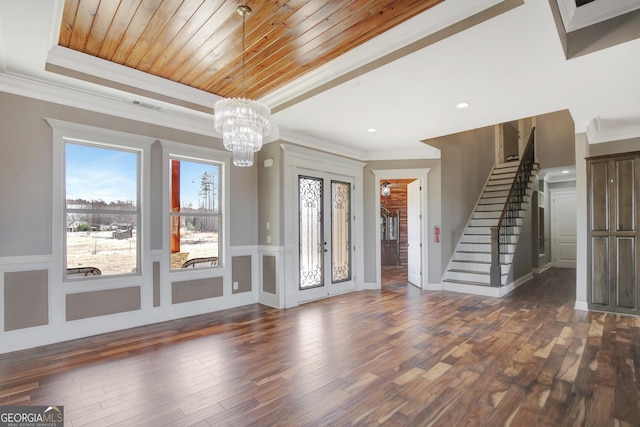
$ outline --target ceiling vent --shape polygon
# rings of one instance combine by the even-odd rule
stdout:
[[[156,111],[160,111],[162,108],[158,105],[148,102],[140,101],[142,100],[132,99],[134,100],[130,100],[130,103],[136,106]]]

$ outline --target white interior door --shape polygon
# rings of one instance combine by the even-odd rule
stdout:
[[[407,236],[408,254],[407,258],[408,272],[408,281],[418,287],[422,288],[422,243],[421,239],[422,233],[421,208],[422,204],[421,187],[421,180],[418,179],[408,184],[407,189]]]
[[[299,250],[298,267],[299,275],[298,301],[302,302],[321,298],[355,289],[352,264],[353,254],[353,244],[351,220],[353,203],[351,195],[352,180],[346,177],[312,171],[301,170],[298,180],[299,210],[298,208],[299,230],[298,238]]]
[[[576,234],[577,230],[576,221],[576,197],[575,190],[568,192],[564,192],[552,193],[551,198],[552,217],[551,222],[552,257],[554,267],[576,268]]]

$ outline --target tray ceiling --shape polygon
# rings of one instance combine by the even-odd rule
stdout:
[[[225,97],[242,96],[242,18],[235,9],[242,3],[236,0],[65,0],[58,45]],[[254,12],[246,18],[246,52],[245,61],[246,97],[259,98],[311,70],[332,60],[444,0],[338,0],[328,1],[308,0],[246,1]]]

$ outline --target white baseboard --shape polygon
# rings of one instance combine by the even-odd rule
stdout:
[[[65,322],[58,325],[52,324],[0,333],[0,354],[96,335],[111,332],[199,315],[240,307],[256,303],[254,292],[244,293],[189,302],[163,307],[112,314]]]
[[[508,294],[517,288],[517,287],[533,278],[533,273],[529,273],[524,276],[521,277],[515,281],[509,284],[499,288],[499,296],[502,297]]]
[[[507,285],[499,287],[466,285],[462,284],[445,282],[443,285],[444,290],[469,294],[492,297],[500,298],[508,294],[522,284],[533,278],[533,273],[528,273],[528,274]]]
[[[455,283],[445,282],[443,285],[443,290],[454,292],[483,296],[500,298],[499,288],[487,286],[478,286]]]
[[[369,282],[371,283],[363,282],[362,285],[362,290],[378,290],[381,288],[374,282]]]
[[[551,264],[547,264],[541,268],[536,268],[532,269],[532,272],[536,274],[540,274],[544,272],[553,266]]]
[[[427,283],[424,288],[424,290],[437,291],[443,290],[444,288],[443,284],[441,283]]]
[[[258,302],[261,304],[274,308],[280,308],[279,305],[279,300],[277,295],[266,292],[260,291],[259,294],[259,298]]]
[[[582,301],[576,300],[574,307],[575,310],[588,311],[589,311],[588,304],[586,301]]]

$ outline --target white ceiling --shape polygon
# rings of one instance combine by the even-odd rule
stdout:
[[[640,38],[572,59],[566,60],[548,0],[526,0],[523,5],[390,62],[384,59],[376,69],[370,64],[378,58],[503,1],[497,0],[447,0],[434,8],[309,75],[262,99],[274,109],[275,128],[269,139],[283,139],[361,159],[437,158],[440,151],[419,141],[568,108],[576,124],[576,133],[607,131],[607,135],[640,136]],[[219,97],[114,64],[56,47],[63,0],[0,0],[0,90],[145,121],[214,136],[211,113],[176,105],[176,98],[210,108]],[[146,90],[150,96],[131,95],[123,85],[118,89],[86,81],[88,75]],[[85,73],[82,80],[45,71],[46,61]],[[134,99],[153,105],[155,110],[131,105]],[[472,105],[463,111],[454,107],[462,100]],[[353,71],[365,66],[367,72]],[[376,127],[376,134],[366,131]]]

